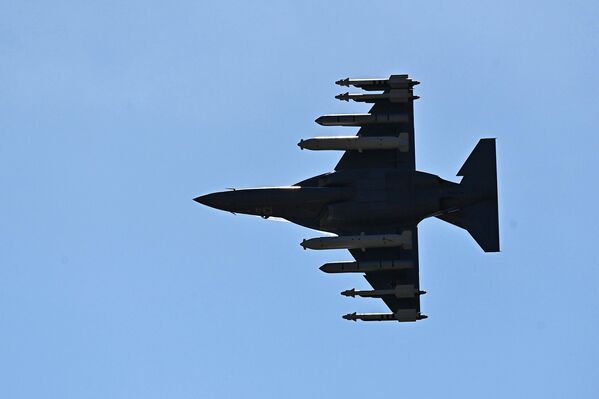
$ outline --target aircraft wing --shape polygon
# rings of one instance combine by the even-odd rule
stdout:
[[[384,295],[381,298],[393,313],[420,314],[420,297],[419,276],[418,247],[418,234],[417,227],[415,226],[409,229],[401,229],[397,232],[408,230],[412,232],[412,244],[410,249],[396,248],[375,248],[364,251],[355,248],[349,251],[358,262],[367,261],[394,261],[399,260],[404,261],[409,260],[413,267],[407,269],[390,271],[375,271],[366,273],[365,278],[375,290],[396,290],[398,286],[404,288],[404,293],[400,293],[399,298],[396,294]],[[407,286],[413,287],[412,291],[414,295],[405,294]]]
[[[374,137],[389,136],[402,138],[407,136],[408,146],[402,149],[382,150],[346,151],[335,168],[336,171],[349,169],[370,168],[404,168],[415,169],[414,132],[414,114],[413,101],[418,98],[413,96],[413,85],[418,83],[408,79],[406,75],[395,75],[390,78],[403,79],[399,82],[406,82],[403,88],[386,88],[381,94],[373,95],[358,95],[350,98],[355,101],[375,102],[368,114],[389,115],[399,114],[408,116],[407,121],[390,123],[375,123],[362,126],[356,136],[367,137]],[[371,100],[364,100],[360,97],[375,98]],[[347,98],[348,93],[337,98]],[[365,90],[371,90],[367,86]]]

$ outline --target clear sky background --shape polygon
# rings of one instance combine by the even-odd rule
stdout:
[[[599,392],[599,230],[597,213],[599,153],[599,4],[595,1],[179,1],[54,1],[0,0],[0,398],[261,398],[416,397],[503,398],[507,397],[596,398]],[[334,85],[336,78],[382,76],[407,72],[417,81],[416,137],[418,169],[452,179],[480,137],[497,137],[502,253],[485,255],[466,232],[436,219],[420,223],[422,306],[429,319],[415,323],[352,323],[340,317],[351,311],[386,311],[381,301],[340,297],[342,289],[369,287],[363,277],[326,275],[317,269],[325,261],[351,259],[346,251],[304,252],[298,242],[319,234],[291,224],[220,212],[192,202],[195,196],[226,188],[290,184],[332,169],[341,154],[299,151],[297,141],[316,135],[356,132],[350,128],[322,128],[312,121],[323,113],[366,112],[368,105],[339,102],[332,97],[345,90]]]

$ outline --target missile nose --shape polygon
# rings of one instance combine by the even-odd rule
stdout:
[[[349,101],[349,92],[347,92],[335,96],[336,99],[344,101]]]
[[[355,322],[357,321],[357,316],[356,312],[352,313],[349,313],[342,316],[343,319],[347,320],[351,320]]]

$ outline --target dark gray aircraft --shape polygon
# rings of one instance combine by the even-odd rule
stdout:
[[[457,174],[462,177],[460,184],[444,180],[433,174],[417,171],[415,167],[413,101],[419,97],[413,95],[413,87],[420,83],[402,75],[393,75],[386,79],[345,79],[337,81],[337,85],[358,87],[367,93],[347,93],[336,96],[339,100],[374,103],[368,114],[323,115],[315,121],[322,126],[351,126],[360,128],[356,136],[315,137],[298,142],[301,149],[345,151],[334,171],[310,178],[288,187],[241,189],[214,193],[194,198],[201,204],[234,213],[283,218],[299,225],[336,234],[305,240],[300,245],[305,249],[348,249],[356,261],[326,263],[319,269],[328,273],[363,273],[374,290],[346,290],[341,295],[381,298],[393,313],[379,314],[347,314],[342,317],[347,320],[380,321],[384,320],[413,321],[427,318],[420,310],[420,295],[424,294],[419,283],[418,239],[417,224],[426,217],[436,217],[467,230],[485,252],[499,252],[499,239],[495,139],[481,139]]]

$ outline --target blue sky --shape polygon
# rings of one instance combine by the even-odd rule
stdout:
[[[5,0],[0,2],[0,355],[0,398],[286,398],[364,396],[595,398],[599,389],[599,314],[597,236],[599,85],[599,5],[593,1],[376,1],[305,1],[55,2]],[[193,203],[194,196],[230,187],[286,185],[332,169],[340,154],[299,151],[298,139],[335,132],[312,122],[321,113],[367,111],[365,105],[341,103],[332,97],[342,91],[332,82],[343,77],[386,76],[392,73],[408,73],[417,80],[416,131],[417,168],[451,180],[480,137],[497,137],[502,253],[485,255],[465,232],[435,219],[420,224],[421,286],[428,291],[421,304],[429,319],[416,323],[350,323],[340,316],[351,311],[385,311],[381,301],[341,297],[340,290],[368,287],[361,276],[327,276],[317,269],[325,261],[350,259],[348,252],[303,252],[298,242],[319,234],[294,225],[219,212]]]

